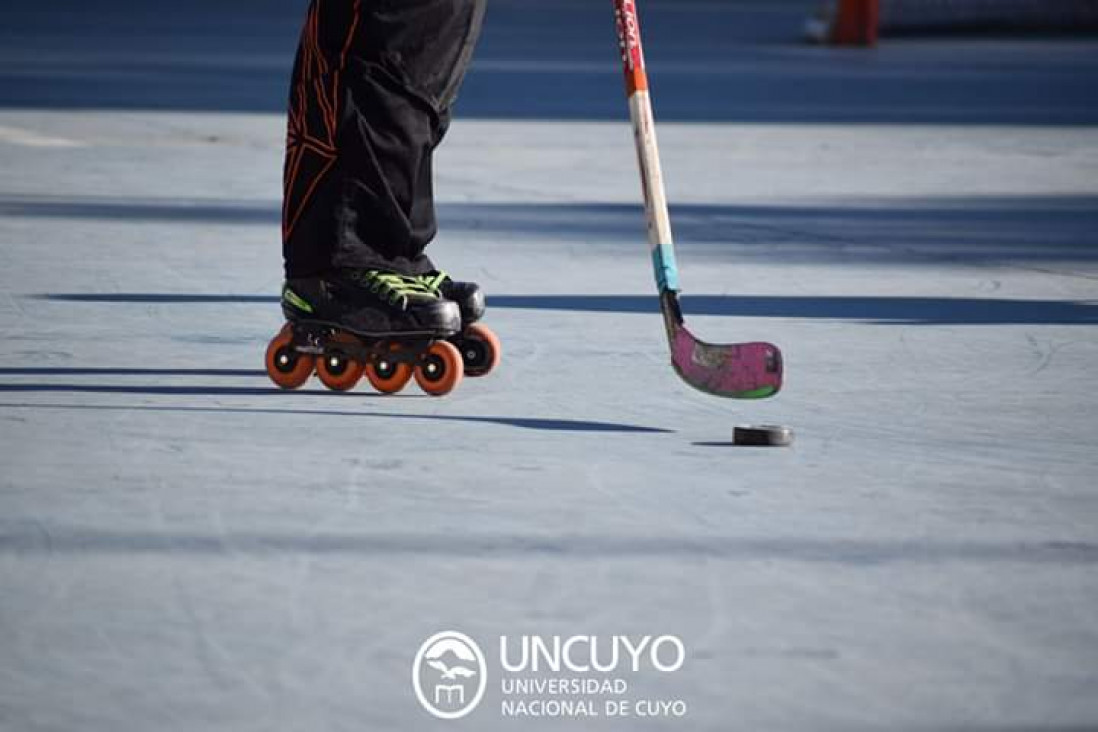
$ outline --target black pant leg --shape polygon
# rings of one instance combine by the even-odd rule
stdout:
[[[283,237],[287,276],[300,277],[320,273],[334,266],[383,267],[414,274],[433,267],[423,250],[436,233],[432,164],[433,152],[445,134],[451,106],[467,68],[483,17],[485,0],[312,0],[295,63],[291,92],[284,184]]]

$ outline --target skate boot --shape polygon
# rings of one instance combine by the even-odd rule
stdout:
[[[486,308],[484,294],[477,283],[455,281],[445,272],[435,271],[413,279],[429,290],[447,300],[457,303],[460,309],[462,325],[461,332],[449,339],[462,353],[465,375],[475,377],[486,375],[498,365],[501,357],[501,344],[494,332],[479,321],[483,316]]]
[[[425,393],[438,396],[451,392],[460,382],[464,371],[461,353],[447,339],[461,333],[460,308],[424,286],[399,275],[376,270],[338,270],[323,276],[287,280],[282,291],[282,310],[288,322],[269,344],[266,356],[267,373],[276,384],[287,389],[302,387],[314,370],[322,383],[330,389],[341,391],[352,389],[364,374],[374,388],[383,393],[399,392],[413,376]]]

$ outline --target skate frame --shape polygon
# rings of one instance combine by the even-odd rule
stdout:
[[[687,330],[678,299],[679,286],[668,207],[660,163],[651,101],[642,46],[636,0],[613,0],[629,105],[644,199],[651,256],[674,369],[685,382],[696,389],[718,396],[734,398],[764,398],[776,394],[782,386],[783,364],[780,349],[770,343],[711,344],[699,340]]]

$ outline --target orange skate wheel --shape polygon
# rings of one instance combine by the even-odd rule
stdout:
[[[284,389],[296,389],[303,385],[312,373],[314,366],[314,356],[296,351],[292,346],[292,327],[287,323],[270,342],[266,351],[265,363],[267,373],[274,383]]]
[[[461,353],[464,365],[465,376],[478,377],[486,375],[499,365],[501,358],[501,345],[499,339],[493,331],[481,323],[473,323],[455,342]]]
[[[412,377],[413,369],[411,363],[392,360],[388,360],[383,357],[379,357],[365,366],[366,376],[370,383],[378,392],[386,394],[396,393],[403,389]],[[393,344],[389,348],[390,352],[399,350],[399,345]]]
[[[416,367],[414,373],[416,381],[425,392],[433,396],[442,396],[452,391],[460,382],[464,374],[464,368],[461,354],[454,345],[446,341],[436,341],[427,350]]]
[[[325,386],[334,391],[346,391],[352,389],[358,383],[362,376],[364,367],[362,363],[356,360],[339,349],[338,344],[343,343],[353,346],[359,342],[348,333],[336,333],[330,338],[330,342],[335,343],[337,348],[326,350],[324,355],[316,359],[316,369],[318,377]]]

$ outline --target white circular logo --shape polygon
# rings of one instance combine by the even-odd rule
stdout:
[[[480,703],[486,688],[486,663],[480,648],[470,637],[459,632],[445,631],[433,635],[421,645],[415,657],[412,670],[413,686],[419,702],[429,713],[441,719],[458,719],[470,713]]]

